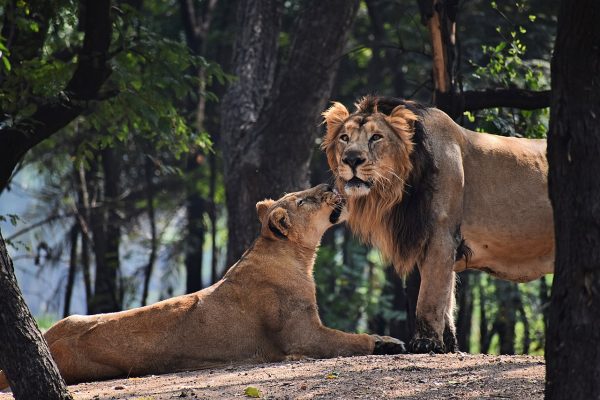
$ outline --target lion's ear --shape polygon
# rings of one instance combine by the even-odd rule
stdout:
[[[418,120],[418,116],[404,106],[404,105],[400,105],[395,107],[387,118],[388,122],[395,128],[398,134],[402,135],[406,139],[411,140],[414,132],[414,123]]]
[[[323,142],[324,147],[330,142],[334,139],[335,134],[344,121],[349,117],[349,113],[346,107],[342,104],[338,102],[333,102],[332,106],[322,113],[323,119],[323,123],[325,123],[327,128],[327,132]]]
[[[269,207],[271,207],[275,202],[274,200],[270,199],[265,199],[265,200],[257,202],[256,205],[256,209],[259,221],[262,223],[263,220]]]
[[[271,232],[277,237],[281,239],[287,239],[291,225],[289,216],[288,212],[284,208],[278,207],[270,213],[268,223],[268,227]]]
[[[342,104],[338,102],[334,102],[331,107],[322,113],[323,121],[326,125],[327,131],[322,141],[321,148],[325,150],[329,166],[333,172],[337,168],[337,164],[335,156],[335,146],[333,146],[336,138],[336,134],[344,122],[349,117],[349,113],[346,107]]]

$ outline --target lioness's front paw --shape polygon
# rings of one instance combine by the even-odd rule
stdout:
[[[427,338],[415,338],[410,341],[409,348],[412,353],[428,353],[432,352],[437,353],[445,353],[444,344],[440,341],[435,339]]]
[[[373,352],[374,355],[395,354],[403,354],[407,352],[405,346],[404,342],[398,339],[391,337],[387,336],[371,335],[375,340],[375,346]]]

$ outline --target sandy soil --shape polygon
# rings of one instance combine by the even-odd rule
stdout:
[[[452,354],[448,355],[421,355],[369,356],[255,365],[116,380],[75,385],[69,387],[75,399],[127,399],[148,400],[171,399],[220,399],[249,398],[244,391],[250,386],[259,390],[262,398],[271,399],[470,399],[543,399],[545,368],[543,358],[531,356],[505,356]],[[13,397],[9,394],[0,394],[0,400],[7,400]]]

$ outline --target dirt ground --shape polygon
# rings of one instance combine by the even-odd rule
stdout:
[[[259,389],[261,398],[270,399],[477,399],[543,399],[545,368],[543,358],[531,356],[505,356],[452,354],[448,355],[421,355],[369,356],[242,366],[163,375],[124,379],[74,385],[69,388],[75,399],[131,399],[142,400],[177,399],[218,399],[251,398],[244,393],[248,387]],[[0,394],[0,400],[7,400],[13,397],[9,394]]]

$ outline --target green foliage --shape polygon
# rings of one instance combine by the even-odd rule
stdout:
[[[36,321],[39,328],[42,332],[46,331],[57,321],[56,318],[50,315],[45,314],[36,318]]]
[[[485,44],[481,46],[482,52],[488,62],[482,66],[472,62],[475,69],[471,76],[479,82],[477,86],[482,87],[520,88],[537,91],[549,88],[548,69],[548,63],[540,60],[525,60],[527,48],[522,39],[527,32],[526,28],[518,24],[509,24],[508,27],[497,26],[495,30],[501,40],[497,43],[491,45]],[[548,126],[549,109],[533,110],[521,110],[493,108],[474,113],[466,112],[465,115],[477,130],[511,136],[516,136],[534,138],[545,138]],[[532,22],[536,20],[535,15],[529,15],[528,19]],[[491,5],[494,10],[498,10],[496,3],[492,1]],[[522,5],[517,5],[522,9]]]
[[[387,321],[407,318],[403,310],[394,310],[391,304],[391,294],[384,292],[386,285],[384,266],[381,262],[378,252],[372,251],[349,236],[344,240],[342,235],[338,235],[337,242],[334,246],[324,244],[319,250],[314,273],[317,286],[317,298],[321,317],[325,325],[347,331],[367,331],[368,321],[377,316],[382,316]]]

